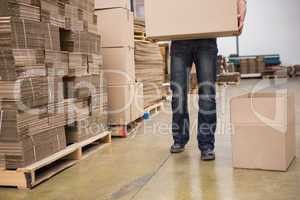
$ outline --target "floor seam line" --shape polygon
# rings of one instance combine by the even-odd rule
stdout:
[[[158,174],[158,173],[166,163],[169,159],[171,156],[171,154],[169,154],[166,159],[162,162],[152,175],[150,177],[138,190],[130,199],[130,200],[134,200],[136,197],[148,183],[152,180],[154,176]]]

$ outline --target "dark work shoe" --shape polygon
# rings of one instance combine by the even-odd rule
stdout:
[[[177,143],[174,143],[171,147],[170,151],[172,154],[179,153],[183,152],[185,150],[185,146]]]
[[[201,160],[204,161],[211,161],[215,160],[215,152],[212,150],[205,150],[207,151],[202,151],[201,154]]]

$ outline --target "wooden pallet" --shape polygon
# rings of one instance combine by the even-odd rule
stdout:
[[[238,82],[218,82],[216,83],[220,86],[239,86],[240,85],[240,81]]]
[[[261,78],[266,79],[285,79],[289,77],[287,76],[273,75],[272,75],[265,75]]]
[[[30,189],[58,174],[60,172],[74,165],[80,161],[86,158],[101,149],[105,147],[111,143],[111,132],[107,131],[79,143],[74,144],[67,147],[63,150],[44,159],[29,166],[15,170],[0,169],[0,186],[16,187],[19,189]]]
[[[146,38],[143,39],[139,38],[135,38],[135,42],[140,42],[148,44],[152,42],[145,39]]]
[[[131,122],[127,125],[114,125],[110,126],[113,138],[114,137],[118,137],[125,138],[133,134],[139,129],[142,124],[144,120],[143,117],[141,117],[136,120],[132,122]]]
[[[146,33],[144,32],[139,31],[135,31],[134,34],[136,36],[142,36],[146,37]]]
[[[161,110],[163,106],[163,102],[160,101],[159,103],[156,103],[150,106],[145,109],[145,113],[149,113],[151,117],[152,117],[158,114]]]
[[[136,32],[138,31],[134,32],[134,38],[135,42],[136,42],[150,43],[152,42],[148,40],[146,36],[146,33],[144,32]]]
[[[255,73],[251,74],[241,74],[241,78],[244,79],[257,78],[261,78],[262,77],[261,73]]]

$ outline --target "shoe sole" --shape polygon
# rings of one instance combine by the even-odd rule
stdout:
[[[213,157],[210,157],[206,158],[201,158],[202,161],[213,161],[217,158]]]
[[[176,154],[181,153],[185,151],[184,147],[183,149],[177,149],[175,150],[171,149],[170,152],[172,154]]]

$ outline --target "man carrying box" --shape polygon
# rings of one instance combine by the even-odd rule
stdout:
[[[208,161],[215,160],[215,154],[214,150],[215,146],[215,136],[214,136],[217,124],[216,103],[215,97],[216,93],[215,88],[217,64],[217,57],[218,51],[216,38],[212,38],[210,39],[204,39],[184,40],[172,41],[171,56],[171,80],[172,84],[171,88],[173,93],[172,103],[173,117],[172,128],[174,143],[171,148],[171,153],[180,153],[184,151],[185,147],[189,140],[189,124],[188,101],[188,79],[192,64],[195,63],[196,67],[199,90],[199,102],[198,125],[198,137],[199,148],[201,152],[201,159],[204,161]],[[238,0],[238,10],[239,32],[242,33],[246,12],[246,0]]]

